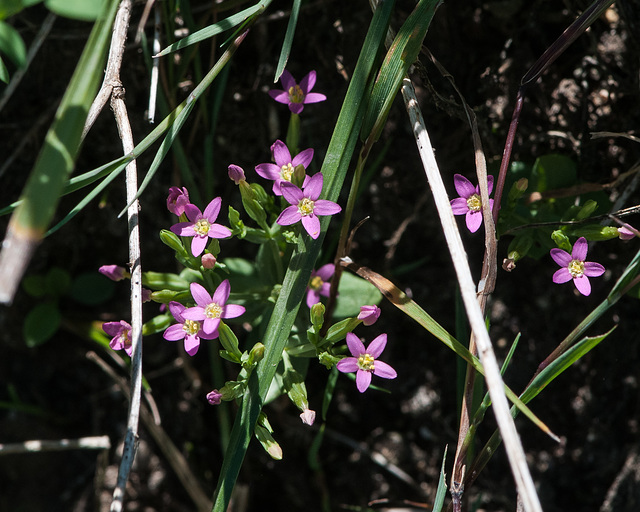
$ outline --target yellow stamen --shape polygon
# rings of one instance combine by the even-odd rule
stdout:
[[[206,219],[200,219],[195,223],[194,227],[194,231],[200,236],[207,236],[209,232],[210,226],[210,222]]]
[[[294,103],[301,103],[304,99],[304,94],[302,90],[299,85],[295,85],[295,86],[290,87],[288,91],[290,101]]]
[[[205,307],[204,312],[205,310],[205,315],[209,318],[220,318],[224,309],[221,306],[216,303],[212,302]]]
[[[200,329],[200,323],[197,321],[190,320],[186,320],[183,324],[183,331],[184,331],[189,335],[196,335]]]
[[[298,207],[299,213],[303,216],[307,216],[312,214],[314,210],[315,206],[314,201],[311,200],[307,198],[304,198],[299,202]]]
[[[470,210],[475,211],[480,211],[482,207],[482,203],[479,194],[474,194],[467,198],[467,205]]]
[[[321,289],[321,288],[324,283],[323,279],[319,276],[314,276],[310,281],[309,283],[309,287],[313,290],[317,290]]]
[[[287,163],[287,164],[282,166],[280,174],[282,179],[283,179],[290,182],[291,180],[292,175],[294,171],[294,168],[291,163]]]
[[[584,262],[579,260],[572,260],[567,267],[572,277],[572,278],[581,277],[584,273]]]
[[[366,353],[359,356],[357,362],[359,369],[366,371],[374,371],[374,365],[375,359],[370,354]]]

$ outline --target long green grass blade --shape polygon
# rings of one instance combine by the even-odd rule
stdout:
[[[319,253],[329,219],[325,216],[322,222],[322,231],[317,241],[302,236],[290,262],[281,291],[268,324],[264,338],[265,356],[249,380],[248,389],[244,396],[240,412],[235,420],[214,498],[214,512],[225,512],[267,391],[273,378],[305,291],[312,268]],[[366,85],[372,72],[375,56],[384,39],[393,5],[393,1],[387,1],[375,12],[339,116],[321,171],[325,177],[323,198],[337,200],[356,144],[362,116],[364,112]]]
[[[274,83],[277,82],[286,66],[290,54],[297,23],[299,13],[301,5],[301,0],[294,0],[293,3],[291,12],[283,44],[279,58],[274,79]]]

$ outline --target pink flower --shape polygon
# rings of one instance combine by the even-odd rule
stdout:
[[[307,407],[300,415],[300,417],[303,423],[310,426],[313,425],[316,416],[316,412],[308,408]]]
[[[316,103],[326,100],[326,95],[318,93],[311,93],[316,81],[316,71],[311,71],[305,76],[298,85],[292,75],[285,69],[280,78],[283,90],[270,90],[268,93],[274,100],[280,103],[287,104],[291,112],[295,114],[301,113],[305,104]]]
[[[221,198],[219,197],[212,200],[208,205],[203,213],[194,204],[187,204],[183,209],[190,222],[181,222],[176,224],[171,227],[171,231],[179,236],[188,237],[193,237],[191,248],[193,256],[197,257],[203,252],[207,244],[209,238],[225,238],[231,236],[231,231],[226,227],[215,223],[221,207]]]
[[[186,352],[191,356],[196,354],[200,345],[200,338],[207,339],[213,339],[217,337],[210,334],[206,334],[202,329],[201,322],[185,319],[182,315],[187,308],[183,305],[172,300],[169,304],[169,310],[178,323],[172,325],[165,330],[163,336],[166,340],[173,341],[184,340],[184,347]]]
[[[559,284],[567,282],[572,279],[576,287],[581,294],[587,296],[591,294],[591,286],[588,277],[594,277],[601,276],[605,271],[605,267],[598,263],[585,261],[588,249],[588,243],[584,237],[580,237],[574,244],[571,255],[561,249],[557,248],[551,249],[550,254],[554,261],[562,267],[553,274],[553,282]]]
[[[244,171],[241,167],[234,164],[228,165],[228,175],[231,180],[233,180],[237,186],[241,181],[245,180],[245,175]]]
[[[466,178],[459,174],[454,174],[454,181],[455,188],[460,197],[453,199],[450,202],[454,215],[466,215],[466,225],[470,232],[475,233],[482,223],[482,204],[480,194],[479,186],[474,187],[472,183]],[[488,192],[490,196],[493,188],[494,178],[490,174],[487,178]],[[493,209],[493,199],[489,199],[489,207]]]
[[[181,189],[177,187],[170,187],[169,192],[167,199],[167,206],[168,210],[178,216],[185,212],[185,206],[190,203],[189,198],[188,190],[184,187]]]
[[[311,177],[304,188],[304,191],[291,183],[286,182],[282,182],[281,189],[283,196],[291,205],[284,209],[276,221],[279,225],[290,225],[301,221],[304,228],[313,239],[317,239],[320,232],[320,222],[317,215],[333,215],[341,211],[341,207],[337,204],[331,201],[318,199],[322,190],[323,182],[323,177],[320,172]]]
[[[231,318],[235,318],[243,314],[246,310],[243,306],[231,304],[226,304],[230,293],[230,286],[228,280],[223,280],[211,297],[204,287],[197,283],[191,283],[190,289],[197,306],[186,309],[182,312],[183,318],[194,321],[202,322],[202,330],[213,339],[218,337],[218,329],[221,319]]]
[[[104,265],[99,268],[98,271],[105,276],[113,281],[118,281],[122,280],[126,277],[130,277],[129,273],[128,273],[124,267],[116,265]]]
[[[387,334],[381,334],[372,341],[366,349],[360,339],[354,333],[347,333],[346,338],[347,345],[353,357],[347,357],[338,362],[336,366],[339,371],[345,373],[356,372],[356,381],[357,389],[362,393],[368,389],[372,379],[372,374],[387,379],[393,379],[397,377],[396,371],[389,365],[377,359],[383,351],[387,342]]]
[[[292,158],[289,150],[285,143],[277,139],[271,147],[272,157],[276,164],[266,163],[260,164],[255,167],[256,172],[262,177],[274,181],[272,190],[275,195],[282,196],[281,185],[283,181],[290,182],[296,166],[301,165],[306,170],[312,159],[315,151],[311,148],[302,151]],[[309,178],[305,177],[303,186],[307,184]]]
[[[360,312],[357,317],[358,319],[362,321],[365,326],[370,326],[374,324],[380,316],[381,312],[380,308],[375,305],[366,305],[360,307]]]
[[[103,323],[102,327],[106,334],[113,337],[112,338],[109,344],[113,350],[124,350],[131,358],[133,349],[132,344],[132,328],[130,324],[122,320],[117,322],[107,322]]]
[[[627,241],[632,239],[636,237],[638,232],[637,230],[628,224],[624,224],[623,226],[617,228],[618,232],[618,235],[621,240]]]
[[[320,296],[330,297],[330,281],[335,271],[335,265],[330,263],[324,265],[317,270],[312,272],[307,288],[306,303],[309,308],[320,302]]]

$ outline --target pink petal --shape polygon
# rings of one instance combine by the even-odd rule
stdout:
[[[212,297],[211,301],[223,307],[226,303],[230,294],[230,284],[228,279],[224,279],[226,280],[222,281],[215,291]],[[205,330],[205,332],[212,332],[209,330]]]
[[[184,319],[181,313],[186,309],[185,306],[180,303],[175,301],[171,301],[168,306],[170,312],[177,321],[183,323]]]
[[[276,140],[271,148],[272,152],[273,159],[278,167],[291,163],[291,155],[285,143],[280,140]]]
[[[361,393],[365,392],[368,388],[372,380],[372,376],[371,372],[360,370],[358,370],[356,374],[356,384],[357,388]]]
[[[323,281],[328,281],[334,275],[335,271],[335,265],[332,263],[327,263],[321,267],[315,272],[315,276],[319,276]]]
[[[326,100],[326,95],[319,93],[307,93],[305,96],[304,100],[304,104],[309,104],[314,103],[321,102]]]
[[[374,364],[374,369],[373,373],[377,376],[388,379],[393,379],[397,377],[397,372],[388,364],[381,361],[376,360]]]
[[[307,232],[314,240],[318,238],[321,228],[319,218],[315,215],[312,214],[310,215],[301,216],[301,221],[303,226]]]
[[[291,162],[294,167],[301,165],[306,169],[310,163],[314,155],[314,151],[311,147],[302,151],[295,156]]]
[[[383,351],[386,345],[387,341],[387,334],[381,334],[374,339],[369,345],[365,351],[375,359],[379,357]]]
[[[278,90],[271,90],[269,91],[268,92],[269,96],[277,102],[284,104],[289,104],[290,101],[288,91]]]
[[[207,334],[211,335],[216,334],[217,338],[217,333],[220,322],[220,318],[209,318],[205,318],[202,326],[202,330]]]
[[[181,222],[171,226],[170,230],[174,233],[179,236],[194,236],[195,232],[193,229],[193,222]]]
[[[193,223],[202,218],[202,214],[199,208],[196,206],[192,204],[187,204],[185,207],[185,213],[188,219]]]
[[[210,223],[214,223],[220,211],[221,205],[221,197],[217,197],[212,200],[207,206],[203,214],[203,215]]]
[[[302,79],[299,85],[302,90],[305,94],[312,90],[315,84],[317,75],[315,70],[312,70]]]
[[[284,90],[288,92],[289,88],[296,85],[296,81],[295,80],[289,71],[285,70],[284,69],[281,75],[280,80]]]
[[[466,215],[466,225],[471,233],[475,233],[479,228],[482,223],[483,218],[481,212],[477,211],[468,211]]]
[[[360,339],[356,335],[352,333],[347,333],[346,338],[347,347],[348,347],[351,354],[356,358],[365,353],[365,349],[364,345]]]
[[[559,265],[563,267],[567,267],[573,259],[570,254],[563,250],[558,248],[555,248],[550,250],[550,255],[555,262]]]
[[[580,293],[585,296],[589,296],[591,292],[591,286],[588,277],[584,276],[578,277],[573,279],[574,284]]]
[[[212,224],[207,235],[211,238],[215,238],[217,239],[231,237],[232,233],[229,228],[226,227],[219,224]]]
[[[454,215],[461,215],[466,214],[469,210],[468,204],[466,199],[460,197],[454,199],[450,201],[451,207]]]
[[[304,192],[304,196],[314,201],[318,199],[322,190],[323,184],[323,177],[322,173],[317,173],[311,177],[305,187]]]
[[[297,206],[289,206],[280,214],[276,221],[277,224],[284,226],[294,224],[300,221],[302,217],[298,210]]]
[[[184,343],[184,347],[187,354],[191,356],[195,355],[198,351],[200,344],[200,340],[197,335],[189,335],[185,337]]]
[[[245,311],[245,307],[240,305],[233,304],[229,304],[225,306],[224,311],[222,318],[228,319],[229,318],[235,318],[241,316]]]
[[[185,319],[190,320],[202,322],[206,317],[203,307],[197,306],[185,309],[182,314]]]
[[[553,282],[557,284],[561,284],[569,281],[573,278],[572,277],[570,273],[566,267],[563,267],[555,272],[552,277]]]
[[[320,302],[320,294],[315,290],[309,289],[307,292],[306,299],[306,303],[309,308],[310,308],[314,305]]]
[[[475,193],[475,188],[469,180],[463,176],[459,174],[454,174],[454,184],[456,191],[459,195],[461,197],[466,199],[467,198]]]
[[[191,251],[194,257],[198,257],[203,252],[206,247],[208,238],[204,237],[196,236],[192,239],[191,246]]]
[[[491,195],[493,189],[494,183],[494,176],[492,175],[488,175],[487,177],[488,195]]]
[[[176,341],[184,338],[186,334],[183,328],[182,324],[174,324],[169,327],[164,331],[163,335],[164,339],[171,341]]]
[[[191,283],[190,288],[191,294],[195,301],[199,306],[203,308],[212,302],[212,297],[203,286],[198,283]],[[183,314],[184,317],[184,311]]]
[[[330,288],[331,286],[329,282],[324,282],[321,287],[319,291],[320,295],[322,295],[328,297],[329,297],[330,293]]]
[[[590,277],[597,277],[602,275],[605,271],[605,267],[599,263],[593,262],[584,262],[584,275]]]
[[[359,369],[358,366],[357,358],[353,357],[346,357],[341,360],[336,364],[336,368],[343,373],[350,373],[355,372]]]
[[[319,215],[333,215],[338,213],[341,211],[341,207],[337,203],[327,200],[318,199],[314,201],[314,214]]]
[[[588,243],[584,237],[580,237],[575,243],[573,247],[572,254],[573,259],[581,261],[585,261],[587,255],[588,247]]]
[[[257,174],[262,177],[269,180],[275,180],[280,178],[280,167],[274,164],[270,163],[264,163],[256,166],[255,169]]]
[[[304,107],[304,103],[296,103],[290,102],[288,106],[289,106],[290,111],[295,114],[299,114],[303,111]]]
[[[284,180],[281,184],[281,190],[282,194],[289,203],[297,207],[298,204],[305,196],[301,190],[295,185]]]

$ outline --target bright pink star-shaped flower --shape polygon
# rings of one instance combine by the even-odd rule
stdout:
[[[102,327],[106,334],[113,337],[112,338],[109,344],[113,350],[120,350],[124,349],[127,354],[131,357],[133,352],[132,339],[132,328],[130,324],[123,320],[115,322],[107,322],[103,323]]]
[[[341,207],[337,204],[331,201],[318,199],[322,190],[323,182],[323,177],[320,172],[310,178],[303,190],[292,184],[287,182],[282,182],[281,186],[281,190],[284,197],[291,205],[284,209],[276,221],[279,225],[290,225],[301,221],[304,228],[313,239],[317,239],[320,232],[320,222],[317,215],[333,215],[341,211]]]
[[[354,333],[347,333],[346,338],[347,345],[352,356],[344,358],[335,365],[339,371],[345,373],[356,372],[356,385],[358,390],[362,393],[368,389],[372,379],[372,374],[387,379],[393,379],[397,377],[396,371],[389,365],[377,359],[383,351],[387,342],[387,334],[382,334],[378,336],[365,348],[361,340]]]
[[[183,317],[183,313],[187,308],[183,305],[175,301],[171,301],[168,306],[170,311],[174,318],[178,323],[172,325],[165,330],[163,337],[170,341],[177,341],[183,339],[185,350],[191,357],[196,354],[200,345],[200,339],[213,339],[216,337],[212,334],[208,334],[203,331],[201,322],[187,319]]]
[[[460,197],[453,199],[450,202],[454,215],[466,215],[466,225],[471,233],[476,232],[482,223],[482,205],[479,186],[475,186],[466,178],[459,174],[454,174],[454,185],[456,190]],[[490,195],[493,188],[494,178],[490,174],[487,178],[488,192]],[[493,199],[489,199],[489,206],[491,210],[493,207]]]
[[[320,302],[320,296],[330,297],[330,281],[335,272],[335,265],[331,263],[328,263],[319,268],[317,271],[313,270],[307,288],[306,303],[309,308]]]
[[[191,249],[193,256],[197,257],[203,252],[207,244],[209,238],[215,238],[217,239],[229,237],[233,233],[226,227],[215,223],[221,208],[221,198],[219,197],[212,200],[208,205],[203,214],[198,207],[192,204],[188,204],[184,207],[184,211],[190,222],[181,222],[171,226],[171,231],[179,236],[188,237],[193,237],[191,245]]]
[[[274,180],[272,189],[274,194],[280,196],[282,195],[281,188],[282,181],[291,182],[292,177],[296,166],[301,165],[306,169],[313,158],[314,152],[312,148],[305,149],[292,158],[289,150],[285,143],[277,139],[271,147],[272,156],[275,163],[266,163],[260,164],[255,167],[256,173],[265,179]],[[307,184],[308,180],[306,176],[303,186]]]
[[[311,93],[316,81],[316,71],[311,71],[302,79],[298,85],[292,75],[285,69],[281,76],[280,80],[284,90],[270,90],[268,93],[274,100],[280,103],[287,104],[291,112],[297,114],[301,113],[305,104],[316,103],[326,100],[326,95],[319,93]]]
[[[194,321],[201,322],[203,332],[212,337],[208,339],[218,338],[218,329],[221,319],[235,318],[241,315],[245,312],[245,307],[233,304],[226,304],[230,294],[230,285],[228,280],[224,280],[217,288],[212,297],[203,286],[197,283],[191,283],[190,289],[197,306],[186,309],[181,313],[183,318]]]
[[[602,275],[605,271],[605,267],[598,263],[585,261],[588,249],[588,242],[584,237],[580,237],[574,244],[571,255],[562,249],[557,248],[551,249],[550,254],[554,261],[562,267],[553,274],[553,282],[557,284],[561,284],[572,280],[579,292],[583,295],[588,296],[591,292],[591,285],[588,277],[597,277]]]

